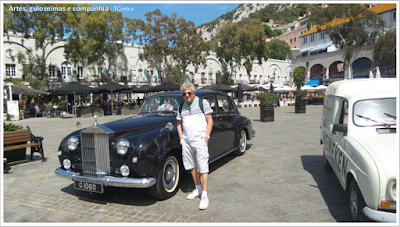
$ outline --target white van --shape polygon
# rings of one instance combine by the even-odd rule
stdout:
[[[320,141],[323,146],[323,160],[325,169],[334,171],[342,186],[349,194],[349,203],[352,219],[356,221],[369,221],[396,222],[396,202],[397,198],[396,181],[399,170],[399,152],[397,148],[396,117],[396,98],[398,91],[398,80],[389,78],[381,78],[379,79],[357,79],[340,81],[330,84],[326,91],[324,101]]]

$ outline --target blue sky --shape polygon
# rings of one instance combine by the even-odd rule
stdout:
[[[93,6],[109,6],[113,10],[120,10],[125,18],[125,16],[132,18],[140,18],[145,21],[146,20],[144,14],[147,12],[153,11],[160,8],[162,14],[170,17],[174,12],[176,13],[178,18],[182,16],[185,20],[194,22],[195,26],[205,23],[210,22],[223,14],[227,13],[231,11],[236,8],[239,4],[210,3],[167,3],[163,4],[159,3],[133,3],[135,2],[127,3],[109,4],[106,2],[99,3],[91,2],[87,2]]]

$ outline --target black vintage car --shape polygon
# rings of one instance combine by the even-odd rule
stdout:
[[[181,159],[181,147],[177,130],[176,114],[179,114],[179,106],[184,100],[180,92],[166,92],[147,97],[137,116],[124,119],[100,125],[97,124],[75,131],[62,140],[58,150],[59,159],[61,166],[54,172],[59,176],[73,180],[76,189],[90,192],[103,193],[105,187],[148,188],[151,195],[158,199],[166,199],[177,193],[180,176],[183,169]],[[245,152],[248,140],[252,139],[255,134],[250,120],[240,114],[231,97],[223,93],[211,91],[197,91],[196,95],[201,99],[206,99],[210,104],[213,110],[212,116],[214,122],[209,145],[210,163],[232,152],[242,156]]]

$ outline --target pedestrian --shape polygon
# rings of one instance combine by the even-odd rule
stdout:
[[[190,82],[185,82],[180,89],[185,101],[182,106],[180,113],[177,116],[177,128],[181,145],[182,145],[182,157],[185,170],[190,170],[192,176],[195,184],[195,189],[185,198],[190,199],[195,199],[197,196],[201,198],[199,209],[205,209],[209,206],[209,201],[207,193],[209,168],[208,163],[209,158],[208,145],[213,124],[211,113],[213,112],[207,100],[203,99],[203,108],[200,108],[199,97],[195,96],[196,91],[195,86]]]

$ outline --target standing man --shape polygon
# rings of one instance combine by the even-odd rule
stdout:
[[[181,145],[182,145],[182,153],[183,163],[185,170],[190,170],[192,176],[195,184],[195,189],[185,198],[192,199],[201,196],[201,199],[199,209],[206,209],[209,204],[209,200],[207,194],[208,174],[209,170],[208,161],[209,160],[208,145],[213,124],[211,113],[213,112],[207,100],[203,100],[202,102],[204,113],[200,107],[199,98],[195,94],[196,90],[193,84],[189,82],[185,82],[180,89],[185,101],[183,104],[181,112],[177,114],[177,128]]]

